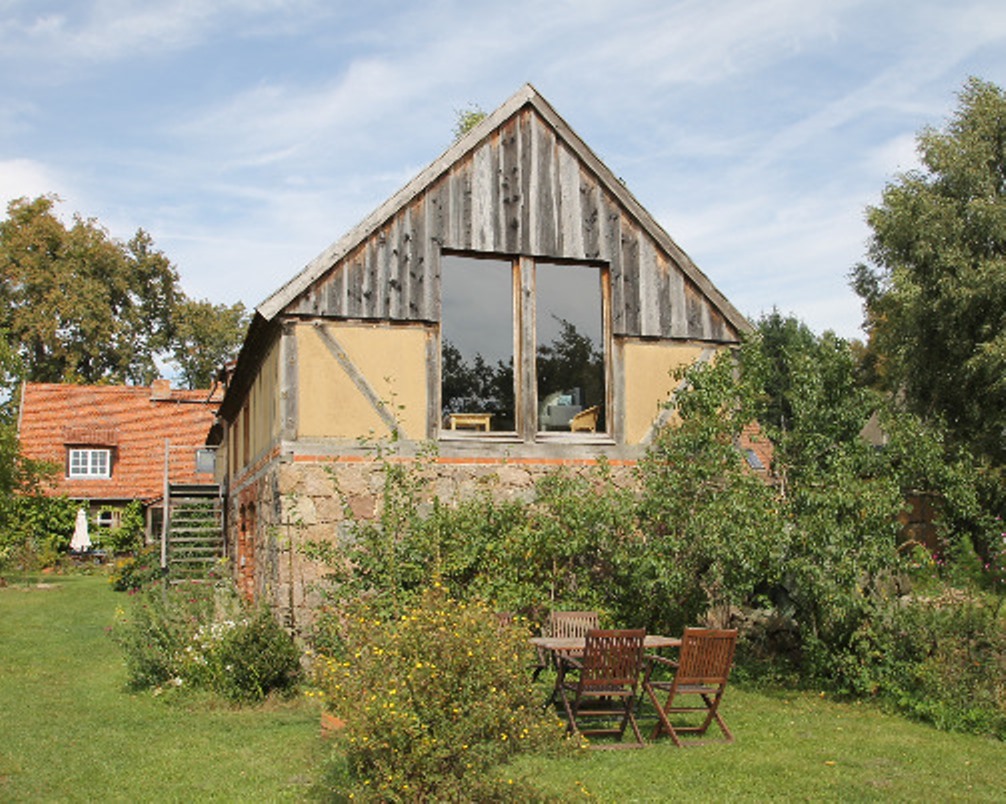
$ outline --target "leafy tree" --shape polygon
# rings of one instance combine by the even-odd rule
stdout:
[[[17,405],[19,396],[20,360],[8,341],[0,331],[0,531],[6,530],[9,523],[6,519],[10,512],[13,497],[18,494],[34,494],[49,475],[49,467],[43,463],[29,460],[21,456],[17,433]]]
[[[455,141],[459,140],[469,131],[480,123],[487,115],[485,111],[477,104],[470,104],[466,109],[455,110],[456,120],[453,132]]]
[[[591,338],[578,332],[575,326],[568,320],[556,317],[561,332],[548,344],[540,344],[537,349],[536,362],[537,385],[540,399],[544,398],[549,390],[580,388],[588,405],[603,402],[605,386],[604,356]]]
[[[878,375],[889,390],[903,394],[909,408],[924,417],[942,419],[954,439],[1001,464],[1006,458],[1006,312],[1006,92],[993,84],[971,77],[960,92],[958,109],[943,130],[924,128],[916,141],[923,168],[901,174],[885,188],[880,206],[868,208],[867,219],[873,231],[868,253],[872,266],[861,264],[853,271],[853,286],[865,302],[871,354]]]
[[[49,527],[66,508],[62,501],[46,499],[40,492],[55,470],[51,465],[25,458],[21,453],[17,432],[17,409],[21,371],[21,360],[5,336],[0,331],[0,570],[17,558],[25,560],[49,547],[45,552],[54,557],[58,551],[63,533],[60,525]],[[37,523],[44,526],[35,530]]]
[[[210,387],[219,368],[228,360],[236,356],[242,343],[249,319],[243,303],[213,305],[209,300],[197,301],[186,299],[178,304],[175,314],[175,332],[173,342],[173,361],[179,368],[185,383],[191,388],[206,388]]]
[[[649,626],[677,629],[696,622],[706,612],[724,612],[729,606],[747,604],[756,593],[778,582],[789,536],[779,515],[780,501],[776,490],[750,471],[737,444],[743,428],[756,419],[761,395],[756,354],[738,367],[730,357],[722,357],[713,364],[697,364],[682,375],[689,384],[673,401],[681,422],[667,426],[661,432],[638,469],[643,490],[639,513],[640,525],[646,540],[640,544],[634,572],[639,618]]]
[[[792,365],[801,355],[813,353],[818,343],[816,335],[802,322],[793,316],[784,316],[775,309],[770,313],[762,317],[757,324],[759,351],[764,360],[764,379],[765,407],[761,422],[778,434],[784,432],[792,426],[794,411]]]
[[[53,211],[59,199],[52,195],[10,202],[7,217],[0,225],[0,326],[21,361],[24,378],[30,381],[147,384],[161,373],[157,364],[172,357],[190,387],[208,386],[216,369],[238,351],[248,319],[243,304],[226,305],[188,299],[180,288],[176,269],[141,228],[128,242],[115,241],[97,221],[76,216],[67,228]]]
[[[169,346],[172,335],[172,311],[180,296],[177,272],[142,229],[126,244],[117,243],[95,220],[76,217],[69,229],[54,215],[55,196],[42,196],[33,200],[19,199],[8,205],[8,218],[0,223],[0,327],[7,331],[23,360],[27,379],[36,381],[117,382],[147,383],[159,374],[154,357]]]

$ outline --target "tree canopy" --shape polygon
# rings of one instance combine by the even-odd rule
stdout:
[[[58,198],[47,194],[33,199],[22,198],[9,203],[7,219],[0,221],[0,327],[22,366],[24,379],[45,382],[62,382],[147,384],[162,373],[159,364],[174,361],[190,386],[207,385],[216,367],[235,354],[242,340],[246,321],[243,305],[228,306],[189,300],[181,289],[176,269],[142,228],[127,242],[116,241],[97,221],[76,215],[68,227],[54,213]]]
[[[186,384],[191,388],[206,388],[212,384],[219,369],[227,359],[236,356],[248,323],[248,315],[241,301],[232,305],[220,304],[215,305],[207,300],[197,301],[185,298],[176,308],[176,322],[173,343],[173,362],[177,365]]]
[[[872,232],[868,254],[871,265],[861,264],[853,272],[853,288],[864,299],[870,340],[869,348],[879,379],[888,390],[903,395],[910,408],[924,417],[942,419],[955,440],[1001,464],[1006,458],[1006,268],[1006,93],[995,85],[972,77],[959,94],[959,106],[943,129],[925,128],[916,138],[922,168],[901,174],[884,189],[881,203],[866,212]]]

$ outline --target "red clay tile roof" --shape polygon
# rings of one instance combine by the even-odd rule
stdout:
[[[764,433],[758,421],[746,424],[740,435],[740,447],[744,450],[750,450],[758,459],[765,470],[770,472],[774,458],[774,451],[773,444]]]
[[[147,502],[163,496],[165,439],[170,439],[170,476],[173,483],[213,483],[213,475],[195,472],[195,451],[203,446],[220,402],[219,395],[210,400],[210,391],[172,389],[162,380],[150,388],[135,386],[95,386],[60,384],[26,383],[22,395],[19,432],[22,454],[32,459],[54,461],[60,468],[55,485],[48,493],[76,498],[111,500],[141,499]],[[67,449],[72,446],[89,447],[109,447],[113,449],[111,478],[67,478]]]

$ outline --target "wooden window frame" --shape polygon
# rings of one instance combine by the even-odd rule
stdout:
[[[444,426],[442,418],[442,401],[440,396],[442,387],[441,359],[443,325],[441,319],[437,335],[437,420],[438,438],[442,441],[468,441],[516,443],[560,443],[573,444],[596,443],[613,444],[614,422],[612,382],[613,345],[612,340],[610,266],[605,262],[586,260],[567,260],[550,257],[512,256],[497,253],[444,250],[437,257],[453,256],[511,261],[512,268],[514,301],[513,308],[514,409],[515,431],[452,430]],[[602,345],[604,356],[605,388],[605,431],[593,433],[539,430],[536,367],[537,362],[536,313],[537,296],[535,286],[536,268],[539,263],[555,265],[580,265],[599,269],[601,282]]]

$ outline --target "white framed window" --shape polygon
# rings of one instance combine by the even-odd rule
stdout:
[[[111,450],[107,448],[70,448],[68,458],[68,478],[109,478],[111,474]]]

